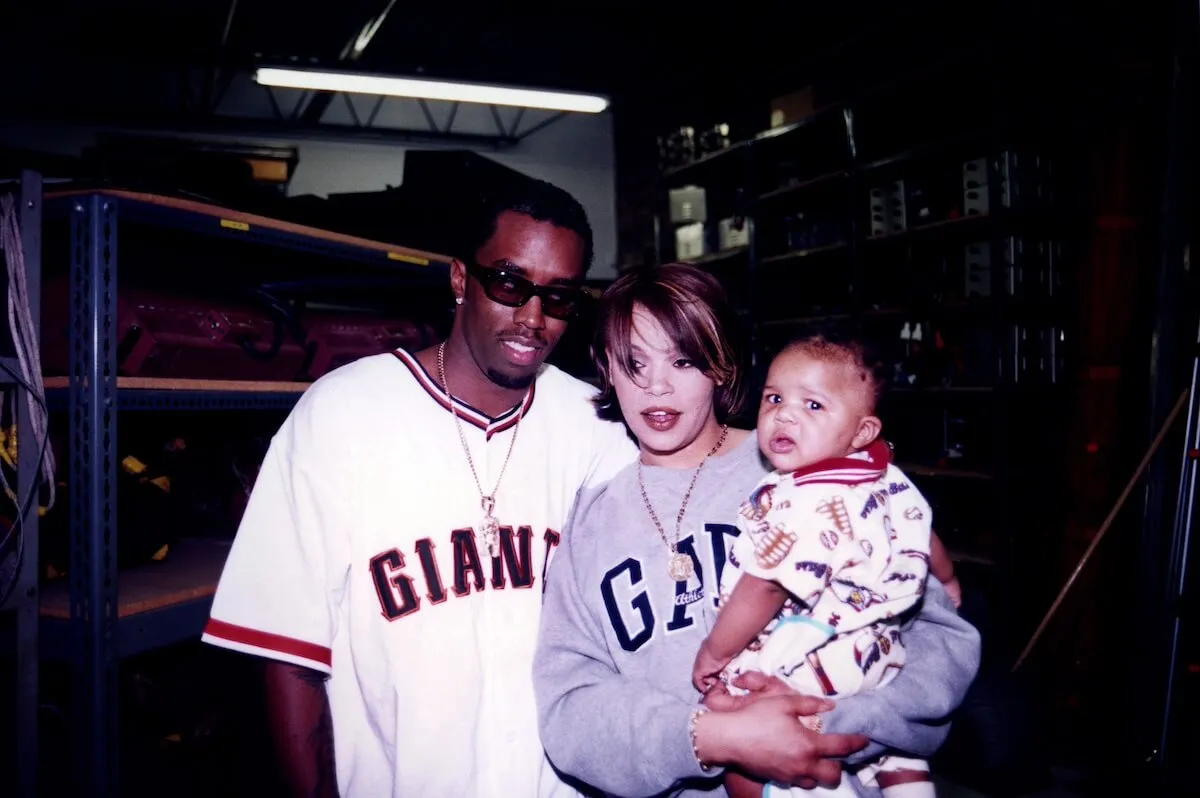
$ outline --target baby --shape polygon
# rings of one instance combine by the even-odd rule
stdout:
[[[881,421],[874,415],[883,383],[869,364],[862,342],[819,335],[794,341],[775,357],[768,372],[758,416],[757,433],[761,450],[775,470],[761,481],[739,511],[739,530],[720,588],[719,616],[695,659],[693,682],[703,693],[749,669],[778,676],[799,692],[836,698],[876,687],[892,679],[904,661],[898,618],[920,600],[930,570],[957,596],[953,565],[931,528],[931,508],[901,470],[891,464],[890,446],[880,437]],[[868,786],[878,785],[887,798],[935,795],[926,762],[889,754],[857,771],[858,778]],[[726,786],[731,796],[762,795],[763,786],[736,773],[727,773]],[[792,789],[794,795],[855,794],[845,783],[836,791]],[[820,717],[802,719],[819,732]]]

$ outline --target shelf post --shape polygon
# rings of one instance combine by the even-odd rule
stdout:
[[[762,191],[759,167],[755,149],[750,147],[744,157],[743,174],[743,188],[746,198],[741,204],[749,227],[746,262],[747,302],[744,322],[748,338],[746,342],[749,370],[747,377],[750,397],[755,395],[765,381],[766,371],[769,365],[761,355],[763,335],[761,321],[761,293],[758,286],[761,272],[761,263],[758,220],[759,216],[759,201]]]
[[[39,551],[37,478],[42,462],[37,456],[42,447],[34,434],[28,398],[29,386],[19,385],[17,389],[16,416],[18,435],[17,498],[29,496],[30,500],[19,525],[23,551],[17,583],[17,730],[17,795],[23,798],[34,798],[37,794],[38,757],[39,657],[39,610],[38,577]],[[27,170],[20,175],[19,214],[27,293],[34,330],[40,339],[41,291],[42,180],[39,173]]]
[[[118,755],[116,627],[117,623],[116,430],[116,375],[117,199],[93,193],[76,199],[71,211],[70,411],[70,568],[73,714],[75,776],[79,781],[77,796],[117,796]]]

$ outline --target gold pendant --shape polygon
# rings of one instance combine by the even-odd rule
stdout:
[[[490,557],[494,558],[499,555],[499,532],[500,526],[498,520],[492,513],[494,506],[494,501],[492,497],[484,496],[481,502],[485,514],[477,534],[482,544],[487,550]]]
[[[690,555],[678,552],[674,552],[669,556],[668,567],[668,574],[671,579],[675,581],[686,581],[690,580],[694,573],[694,566],[693,561]]]
[[[499,553],[499,522],[495,517],[488,515],[483,518],[479,532],[480,541],[486,548],[490,557],[497,557]]]

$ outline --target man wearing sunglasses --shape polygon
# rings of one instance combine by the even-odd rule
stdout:
[[[622,424],[601,421],[590,403],[594,388],[544,363],[585,298],[581,284],[592,257],[592,233],[584,210],[569,193],[531,179],[502,188],[469,221],[449,276],[457,311],[447,341],[415,354],[402,351],[365,358],[328,374],[309,388],[271,443],[217,591],[204,641],[264,658],[267,707],[279,771],[294,796],[574,796],[546,761],[538,734],[531,673],[546,569],[578,490],[603,481],[634,459],[636,451]]]

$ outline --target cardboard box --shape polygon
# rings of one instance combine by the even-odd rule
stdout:
[[[721,220],[718,224],[718,230],[719,250],[723,251],[740,247],[748,246],[750,242],[750,226],[746,217],[728,217]]]
[[[675,232],[676,254],[676,259],[680,261],[694,260],[707,254],[705,235],[705,227],[703,223],[697,223],[682,225],[676,228]]]
[[[798,122],[814,113],[816,109],[814,86],[810,85],[805,88],[776,97],[770,102],[770,128],[782,127]]]
[[[707,221],[706,192],[704,188],[692,185],[669,190],[669,216],[672,224],[680,224]]]

